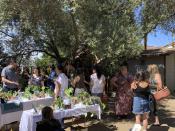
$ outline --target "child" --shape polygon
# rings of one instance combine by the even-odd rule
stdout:
[[[147,73],[144,71],[140,71],[136,73],[135,77],[135,81],[131,84],[131,88],[132,88],[134,93],[133,108],[133,112],[135,115],[136,121],[134,127],[130,130],[133,131],[140,131],[141,129],[141,118],[142,116],[143,124],[144,131],[147,131],[148,121],[149,111],[150,113],[149,106],[149,98],[150,92],[149,87],[149,83],[147,79]]]

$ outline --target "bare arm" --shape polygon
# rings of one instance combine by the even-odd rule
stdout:
[[[17,82],[11,81],[7,79],[3,76],[2,77],[2,82],[3,82],[11,84],[19,85]]]
[[[116,83],[117,79],[116,77],[113,77],[110,82],[112,86],[113,84],[114,87],[118,87],[118,84]]]
[[[135,81],[134,80],[131,84],[131,89],[136,89],[137,87],[137,82]]]
[[[90,86],[90,82],[87,82],[85,79],[84,83]]]
[[[32,84],[30,79],[29,78],[28,85],[31,85]]]
[[[60,91],[61,85],[60,83],[56,81],[55,84],[55,88],[54,92],[55,94],[55,98],[58,96]]]
[[[104,77],[103,83],[104,87],[103,85],[103,92],[105,95],[105,89],[106,83],[106,79]]]

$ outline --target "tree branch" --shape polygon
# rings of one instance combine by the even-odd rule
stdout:
[[[14,38],[16,38],[14,36],[10,35],[7,33],[1,30],[0,31],[0,32],[4,34],[9,37]]]

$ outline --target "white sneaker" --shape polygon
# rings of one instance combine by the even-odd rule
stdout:
[[[135,124],[131,130],[132,131],[141,131],[141,127],[142,128],[140,124]]]

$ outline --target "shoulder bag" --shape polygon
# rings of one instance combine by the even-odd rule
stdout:
[[[170,95],[170,91],[166,85],[165,87],[160,90],[158,90],[154,95],[153,93],[155,100],[157,100],[158,101],[168,97]]]

